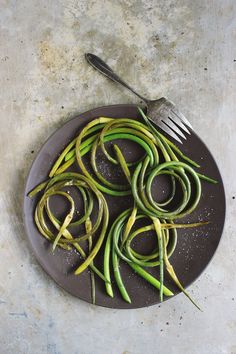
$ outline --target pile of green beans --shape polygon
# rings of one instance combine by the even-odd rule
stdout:
[[[84,260],[74,273],[78,275],[90,266],[91,271],[92,299],[95,303],[95,287],[94,272],[104,281],[107,294],[113,298],[113,291],[111,279],[111,269],[113,269],[115,281],[124,300],[130,303],[131,300],[123,282],[119,266],[120,261],[125,262],[139,275],[159,290],[160,301],[165,296],[173,296],[173,292],[164,286],[164,269],[166,269],[173,281],[188,297],[196,305],[179,281],[169,260],[177,244],[177,228],[197,227],[206,223],[182,224],[177,224],[172,221],[190,214],[197,208],[201,195],[201,179],[215,183],[212,179],[195,171],[200,166],[182,153],[178,148],[152,125],[141,109],[140,112],[145,122],[123,118],[114,118],[100,117],[93,120],[84,127],[76,138],[70,142],[62,152],[50,171],[49,180],[40,184],[30,194],[31,198],[39,192],[42,193],[35,210],[35,222],[41,234],[53,244],[53,251],[57,246],[67,250],[74,246]],[[108,229],[109,213],[105,197],[106,194],[116,197],[132,195],[134,207],[123,211]],[[102,151],[107,160],[121,170],[126,179],[126,184],[119,184],[109,181],[99,170],[97,155],[98,148]],[[162,174],[170,177],[172,188],[170,195],[161,203],[154,200],[152,193],[152,187],[154,179]],[[118,139],[129,140],[139,145],[143,151],[143,155],[137,162],[127,162],[119,146],[114,142]],[[136,252],[131,245],[134,239],[139,240],[143,233],[153,231],[156,236],[156,246],[150,254],[146,255]],[[56,194],[66,198],[70,205],[69,211],[64,220],[58,220],[50,208],[49,199]],[[84,214],[80,219],[73,221],[76,207],[73,198],[65,189],[70,186],[74,186],[82,198]],[[101,247],[105,243],[103,271],[99,270],[93,263]],[[85,234],[73,236],[70,227],[76,225],[84,225]],[[182,195],[177,206],[173,209],[172,204],[176,194],[178,184],[180,187]],[[151,267],[159,267],[159,280],[146,271]],[[97,210],[96,220],[92,226],[91,217],[94,207],[94,200],[96,200]],[[74,163],[77,164],[81,173],[73,173],[67,171]],[[89,172],[83,158],[89,154],[90,158],[90,165],[93,172]],[[81,242],[87,240],[89,247],[88,255],[81,246]],[[113,142],[114,153],[108,152],[106,142]],[[52,232],[48,226],[45,217],[45,213],[56,231]],[[139,220],[149,225],[137,228],[136,221]],[[96,243],[93,243],[93,236],[99,233]]]
[[[28,194],[32,197],[43,190],[44,192],[37,204],[35,211],[35,222],[40,233],[48,240],[53,243],[52,251],[58,246],[66,250],[70,250],[72,246],[77,250],[84,260],[80,266],[75,270],[75,274],[79,275],[89,266],[91,270],[92,292],[92,301],[95,302],[94,272],[103,280],[106,281],[104,274],[92,263],[103,243],[108,225],[109,217],[108,207],[104,196],[88,178],[78,173],[67,172],[58,175],[41,184]],[[69,211],[63,221],[58,220],[50,208],[50,198],[57,195],[62,196],[69,202],[70,206]],[[64,191],[70,187],[75,187],[77,191],[80,195],[83,202],[84,215],[76,220],[72,220],[75,213],[75,203],[68,190]],[[70,227],[84,225],[85,233],[77,237],[71,236]],[[97,213],[96,220],[93,225],[90,217],[94,208],[94,198],[97,202]],[[80,243],[87,240],[89,247],[89,255],[86,254]],[[93,245],[92,237],[99,230],[99,235],[94,246]],[[56,231],[54,233],[47,223],[45,216],[49,219],[51,224]]]

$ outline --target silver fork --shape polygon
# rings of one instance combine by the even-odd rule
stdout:
[[[102,59],[95,55],[90,53],[86,53],[85,57],[89,64],[93,66],[97,70],[101,73],[106,76],[110,79],[122,85],[128,89],[145,102],[147,107],[147,115],[149,119],[178,142],[182,143],[180,137],[187,139],[184,133],[191,134],[187,127],[192,128],[191,124],[189,122],[185,117],[178,109],[173,102],[164,97],[156,100],[150,100],[144,97],[138,93],[118,76]]]

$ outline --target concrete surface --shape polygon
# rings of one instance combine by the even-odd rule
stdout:
[[[0,187],[0,354],[24,353],[75,354],[123,354],[184,353],[203,354],[236,353],[236,228],[235,223],[236,201],[235,157],[236,153],[236,118],[235,113],[236,91],[236,4],[234,0],[186,1],[123,0],[79,1],[0,0],[0,120],[1,124]],[[119,311],[94,307],[72,297],[57,287],[41,269],[30,250],[26,239],[21,216],[21,206],[24,181],[32,161],[40,146],[53,131],[76,113],[101,105],[118,103],[137,102],[134,97],[96,73],[85,63],[83,55],[88,50],[102,56],[142,93],[154,98],[164,94],[176,102],[192,123],[196,131],[208,145],[218,163],[225,182],[228,210],[223,239],[214,260],[199,279],[190,289],[198,303],[202,305],[204,312],[199,312],[181,295],[158,307],[128,311]]]

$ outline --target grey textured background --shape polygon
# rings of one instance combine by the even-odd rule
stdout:
[[[236,262],[236,228],[235,223],[236,201],[235,157],[236,153],[236,118],[235,113],[236,91],[236,4],[234,0],[186,1],[123,0],[79,1],[0,0],[0,133],[0,309],[0,354],[23,353],[76,354],[103,354],[184,353],[203,354],[236,353]],[[166,95],[176,102],[192,123],[196,131],[208,145],[220,167],[226,187],[227,207],[227,218],[222,242],[213,261],[201,277],[189,289],[204,311],[198,312],[182,294],[158,307],[128,311],[111,310],[91,306],[69,295],[55,285],[36,262],[27,242],[21,218],[21,205],[24,181],[34,157],[43,142],[58,127],[75,114],[99,105],[120,103],[137,102],[134,97],[96,73],[85,63],[83,55],[87,50],[103,56],[124,77],[144,94],[152,98]]]

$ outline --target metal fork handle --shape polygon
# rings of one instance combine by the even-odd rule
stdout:
[[[107,77],[113,81],[118,83],[122,85],[133,93],[147,103],[149,101],[144,97],[142,96],[138,93],[131,87],[113,71],[102,59],[95,55],[90,53],[86,53],[85,56],[86,59],[91,66]]]

